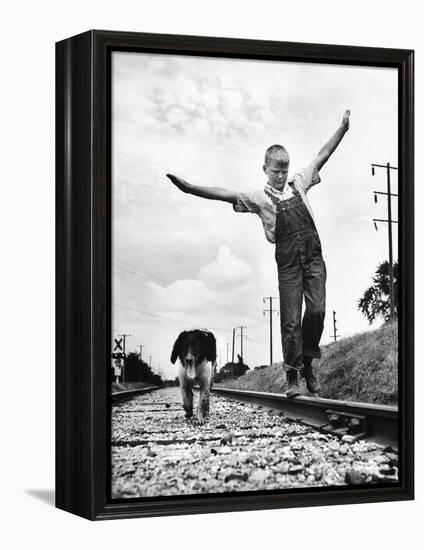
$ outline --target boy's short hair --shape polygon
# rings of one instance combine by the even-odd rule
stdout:
[[[265,157],[265,165],[268,166],[271,160],[275,160],[284,162],[289,164],[289,155],[286,149],[282,145],[276,144],[271,146],[266,150]]]

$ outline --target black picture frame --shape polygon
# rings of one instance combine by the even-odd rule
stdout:
[[[205,37],[100,31],[93,30],[56,43],[56,507],[92,520],[199,513],[204,513],[403,500],[414,499],[414,391],[413,371],[414,297],[414,216],[413,212],[414,148],[414,52],[407,50]],[[110,57],[113,50],[185,55],[384,67],[398,68],[399,130],[399,180],[402,191],[399,198],[399,272],[400,295],[399,322],[399,483],[390,486],[344,487],[294,491],[268,494],[235,494],[153,498],[140,501],[111,502],[109,495],[109,457],[110,403],[107,358],[110,353],[110,290],[111,280],[110,257],[111,226],[110,185]]]

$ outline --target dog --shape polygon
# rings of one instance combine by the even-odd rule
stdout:
[[[180,362],[179,371],[179,378],[184,410],[185,410],[185,418],[190,419],[193,415],[193,387],[196,382],[199,386],[200,392],[199,402],[194,419],[196,423],[203,425],[209,417],[210,407],[210,393],[216,368],[216,340],[214,335],[208,330],[191,330],[180,333],[174,344],[171,356],[171,361],[174,365],[178,357]]]

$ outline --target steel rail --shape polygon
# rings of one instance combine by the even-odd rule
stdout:
[[[291,399],[284,394],[241,390],[214,387],[212,391],[216,394],[240,401],[252,403],[282,411],[291,419],[304,423],[320,430],[341,436],[351,434],[354,439],[367,439],[385,446],[390,446],[394,449],[398,449],[398,407],[357,402],[341,401],[331,399],[300,396]]]
[[[127,390],[112,392],[111,396],[112,398],[112,403],[114,403],[128,399],[130,399],[136,395],[147,393],[154,390],[162,388],[158,386],[149,386],[143,388]]]

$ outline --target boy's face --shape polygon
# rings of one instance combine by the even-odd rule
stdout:
[[[271,159],[268,164],[264,164],[263,169],[268,178],[268,183],[274,188],[280,191],[282,191],[287,180],[289,166],[289,162],[278,160]]]

